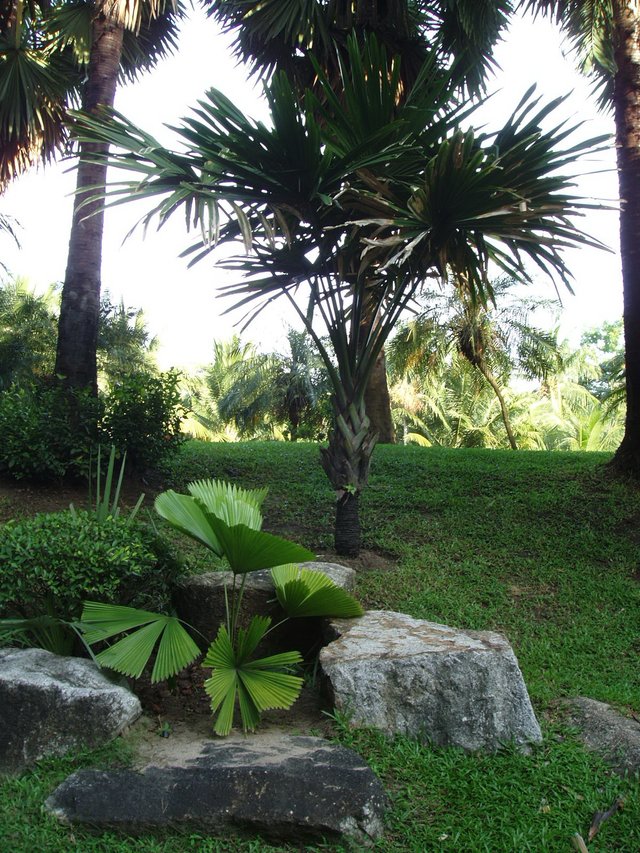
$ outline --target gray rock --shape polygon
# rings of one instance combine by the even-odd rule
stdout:
[[[115,683],[91,661],[75,658],[57,656],[41,649],[0,649],[0,772],[11,774],[20,772],[43,757],[63,754],[82,747],[96,747],[110,741],[141,715],[140,701],[126,688]]]
[[[505,638],[493,632],[467,632],[388,611],[369,611],[360,619],[331,621],[331,631],[335,639],[320,652],[320,662],[335,708],[351,715],[351,725],[376,727],[391,736],[398,733],[420,738],[439,746],[456,746],[468,750],[496,750],[502,743],[513,742],[520,746],[542,741],[541,735],[515,655]]]
[[[195,628],[194,639],[205,649],[217,634],[219,626],[225,622],[225,586],[230,589],[233,578],[232,572],[211,572],[186,577],[179,582],[174,593],[174,602],[178,615],[188,624]],[[269,569],[247,573],[243,597],[241,624],[246,625],[253,615],[270,615],[274,622],[280,621],[284,615],[275,598],[275,590]],[[354,569],[330,563],[309,562],[301,563],[301,567],[324,572],[338,585],[350,592],[355,589],[356,575]],[[290,641],[290,631],[271,634],[269,648],[260,648],[265,654],[287,646]],[[319,623],[303,628],[303,644],[310,647],[319,635]]]
[[[270,838],[303,841],[325,838],[350,838],[367,845],[382,833],[382,818],[388,803],[382,786],[370,769],[355,752],[319,738],[262,734],[249,737],[237,737],[210,743],[198,758],[179,767],[149,767],[140,773],[127,770],[105,771],[85,770],[74,773],[56,789],[46,802],[46,808],[61,821],[135,833],[167,827],[178,827],[187,831],[259,833]]]
[[[587,749],[596,753],[620,775],[640,773],[640,724],[633,719],[625,717],[607,704],[585,697],[577,697],[562,701],[568,710],[570,722],[579,730],[581,739]]]

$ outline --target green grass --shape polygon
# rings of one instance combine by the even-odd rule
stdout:
[[[375,848],[386,853],[406,851],[570,851],[574,832],[586,836],[593,813],[607,809],[619,795],[626,805],[604,824],[588,850],[636,853],[640,848],[640,783],[613,777],[597,758],[584,752],[571,731],[565,729],[554,700],[575,693],[606,701],[625,711],[640,711],[638,664],[640,615],[640,490],[605,476],[604,455],[483,451],[449,451],[408,447],[381,447],[376,450],[369,488],[360,501],[365,548],[396,560],[395,571],[360,573],[357,592],[367,607],[400,610],[422,618],[468,628],[498,630],[506,634],[516,652],[545,734],[544,744],[527,757],[508,750],[493,756],[467,756],[455,750],[432,750],[402,737],[390,742],[375,732],[352,732],[338,720],[337,737],[360,752],[382,778],[392,800],[385,839]],[[270,485],[265,506],[265,529],[289,535],[321,554],[332,545],[332,493],[320,469],[316,446],[267,443],[208,445],[192,442],[185,446],[167,475],[178,490],[192,479],[210,476],[232,479],[245,486]],[[287,849],[256,841],[235,841],[172,835],[166,838],[119,839],[107,834],[94,836],[60,827],[41,813],[41,802],[77,761],[47,762],[31,773],[0,787],[0,851],[92,851],[262,851]],[[95,757],[83,756],[81,763],[122,759],[107,751]],[[196,550],[186,558],[202,569]]]

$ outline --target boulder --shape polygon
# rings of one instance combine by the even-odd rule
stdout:
[[[270,838],[304,842],[309,840],[349,838],[367,846],[382,833],[382,817],[389,803],[380,782],[356,752],[316,737],[298,737],[279,734],[261,734],[250,737],[233,737],[208,744],[198,757],[179,766],[147,767],[141,773],[130,770],[81,770],[68,777],[47,800],[45,807],[62,822],[114,829],[131,834],[171,827],[190,832],[230,833],[239,832],[261,834]]]
[[[579,737],[587,749],[600,755],[605,762],[619,775],[628,775],[640,774],[640,723],[619,713],[608,704],[585,697],[576,697],[562,701],[567,709],[569,720],[579,731]]]
[[[217,634],[219,626],[225,622],[225,587],[230,588],[233,578],[232,572],[210,572],[186,577],[177,584],[174,594],[174,602],[178,616],[200,633],[194,633],[194,639],[205,649]],[[245,626],[253,615],[270,615],[274,622],[280,621],[284,615],[275,598],[275,590],[269,569],[247,573],[243,597],[241,623]],[[260,652],[266,654],[286,648],[299,647],[290,645],[292,634],[300,634],[301,651],[307,651],[320,637],[320,624],[318,620],[306,620],[309,624],[301,626],[293,626],[294,630],[287,630],[271,634],[268,646],[260,647]],[[324,572],[338,585],[351,593],[355,588],[356,574],[353,569],[336,564],[316,562],[301,563],[303,568]]]
[[[331,620],[330,629],[333,640],[320,652],[320,663],[334,707],[349,715],[352,726],[373,726],[392,736],[398,733],[420,738],[439,746],[456,746],[470,751],[481,750],[493,751],[508,741],[525,748],[527,744],[540,742],[542,738],[516,658],[506,639],[497,633],[465,631],[413,618],[404,614],[386,611],[369,611],[361,619]]]
[[[127,688],[115,683],[91,661],[69,657],[60,657],[43,649],[0,649],[0,772],[11,774],[20,772],[43,757],[63,754],[84,747],[93,748],[112,740],[141,715],[140,701]]]

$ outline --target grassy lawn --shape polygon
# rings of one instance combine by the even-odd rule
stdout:
[[[559,697],[580,694],[611,703],[624,712],[640,713],[638,654],[640,646],[640,490],[605,476],[603,455],[381,447],[376,450],[369,488],[360,501],[365,550],[386,557],[387,571],[361,571],[357,593],[367,607],[399,610],[421,618],[468,628],[498,630],[506,634],[516,652],[546,738],[529,757],[505,750],[494,756],[468,756],[456,750],[432,750],[401,737],[390,743],[375,732],[351,732],[341,719],[336,721],[336,737],[362,754],[382,778],[393,801],[386,836],[377,851],[569,851],[574,832],[586,836],[594,812],[606,810],[619,795],[625,798],[624,808],[603,824],[589,851],[640,851],[640,784],[612,777],[598,760],[583,751],[554,703]],[[167,473],[172,486],[179,490],[191,479],[211,476],[234,480],[245,486],[270,485],[265,507],[265,530],[286,534],[320,554],[330,553],[333,521],[332,494],[318,463],[316,446],[267,443],[211,445],[190,442]],[[0,851],[23,851],[260,851],[288,849],[257,842],[185,837],[124,839],[63,829],[41,813],[42,800],[75,766],[127,760],[120,745],[96,755],[44,763],[23,778],[0,785]],[[188,550],[187,559],[195,571],[206,567],[197,550]]]

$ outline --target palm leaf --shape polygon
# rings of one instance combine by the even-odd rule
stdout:
[[[213,480],[201,480],[190,483],[187,488],[191,495],[199,501],[206,509],[210,513],[220,518],[230,525],[241,523],[256,530],[260,529],[262,524],[261,505],[268,492],[268,488],[252,490],[246,490],[229,483]]]
[[[233,711],[237,697],[244,731],[253,731],[258,723],[262,711],[272,708],[289,708],[297,698],[302,686],[302,679],[279,670],[303,662],[299,652],[288,652],[250,661],[249,656],[268,630],[271,620],[267,617],[254,617],[248,628],[239,630],[237,650],[234,649],[226,628],[221,626],[215,641],[211,644],[202,666],[215,668],[212,675],[205,683],[205,689],[211,700],[211,706],[214,713],[220,709],[214,727],[216,733],[225,736],[230,732],[233,720]]]
[[[220,519],[210,515],[208,520],[221,546],[221,552],[229,563],[233,572],[239,574],[269,568],[291,562],[303,562],[315,559],[313,554],[305,548],[274,535],[252,529],[243,524],[228,525]]]
[[[156,512],[173,527],[183,533],[199,541],[206,546],[218,556],[223,556],[222,547],[211,527],[208,516],[200,503],[193,497],[176,493],[171,489],[157,496],[154,505]]]
[[[292,565],[281,565],[271,570],[278,601],[285,612],[291,617],[329,616],[339,618],[349,618],[363,616],[364,610],[352,595],[336,585],[326,574]]]
[[[158,650],[151,677],[152,684],[175,675],[191,663],[200,653],[197,646],[176,617],[104,603],[88,601],[84,605],[81,621],[78,626],[86,643],[90,645],[104,641],[119,634],[130,632],[123,638],[97,655],[96,660],[99,664],[131,677],[139,678],[148,663],[159,639]]]

